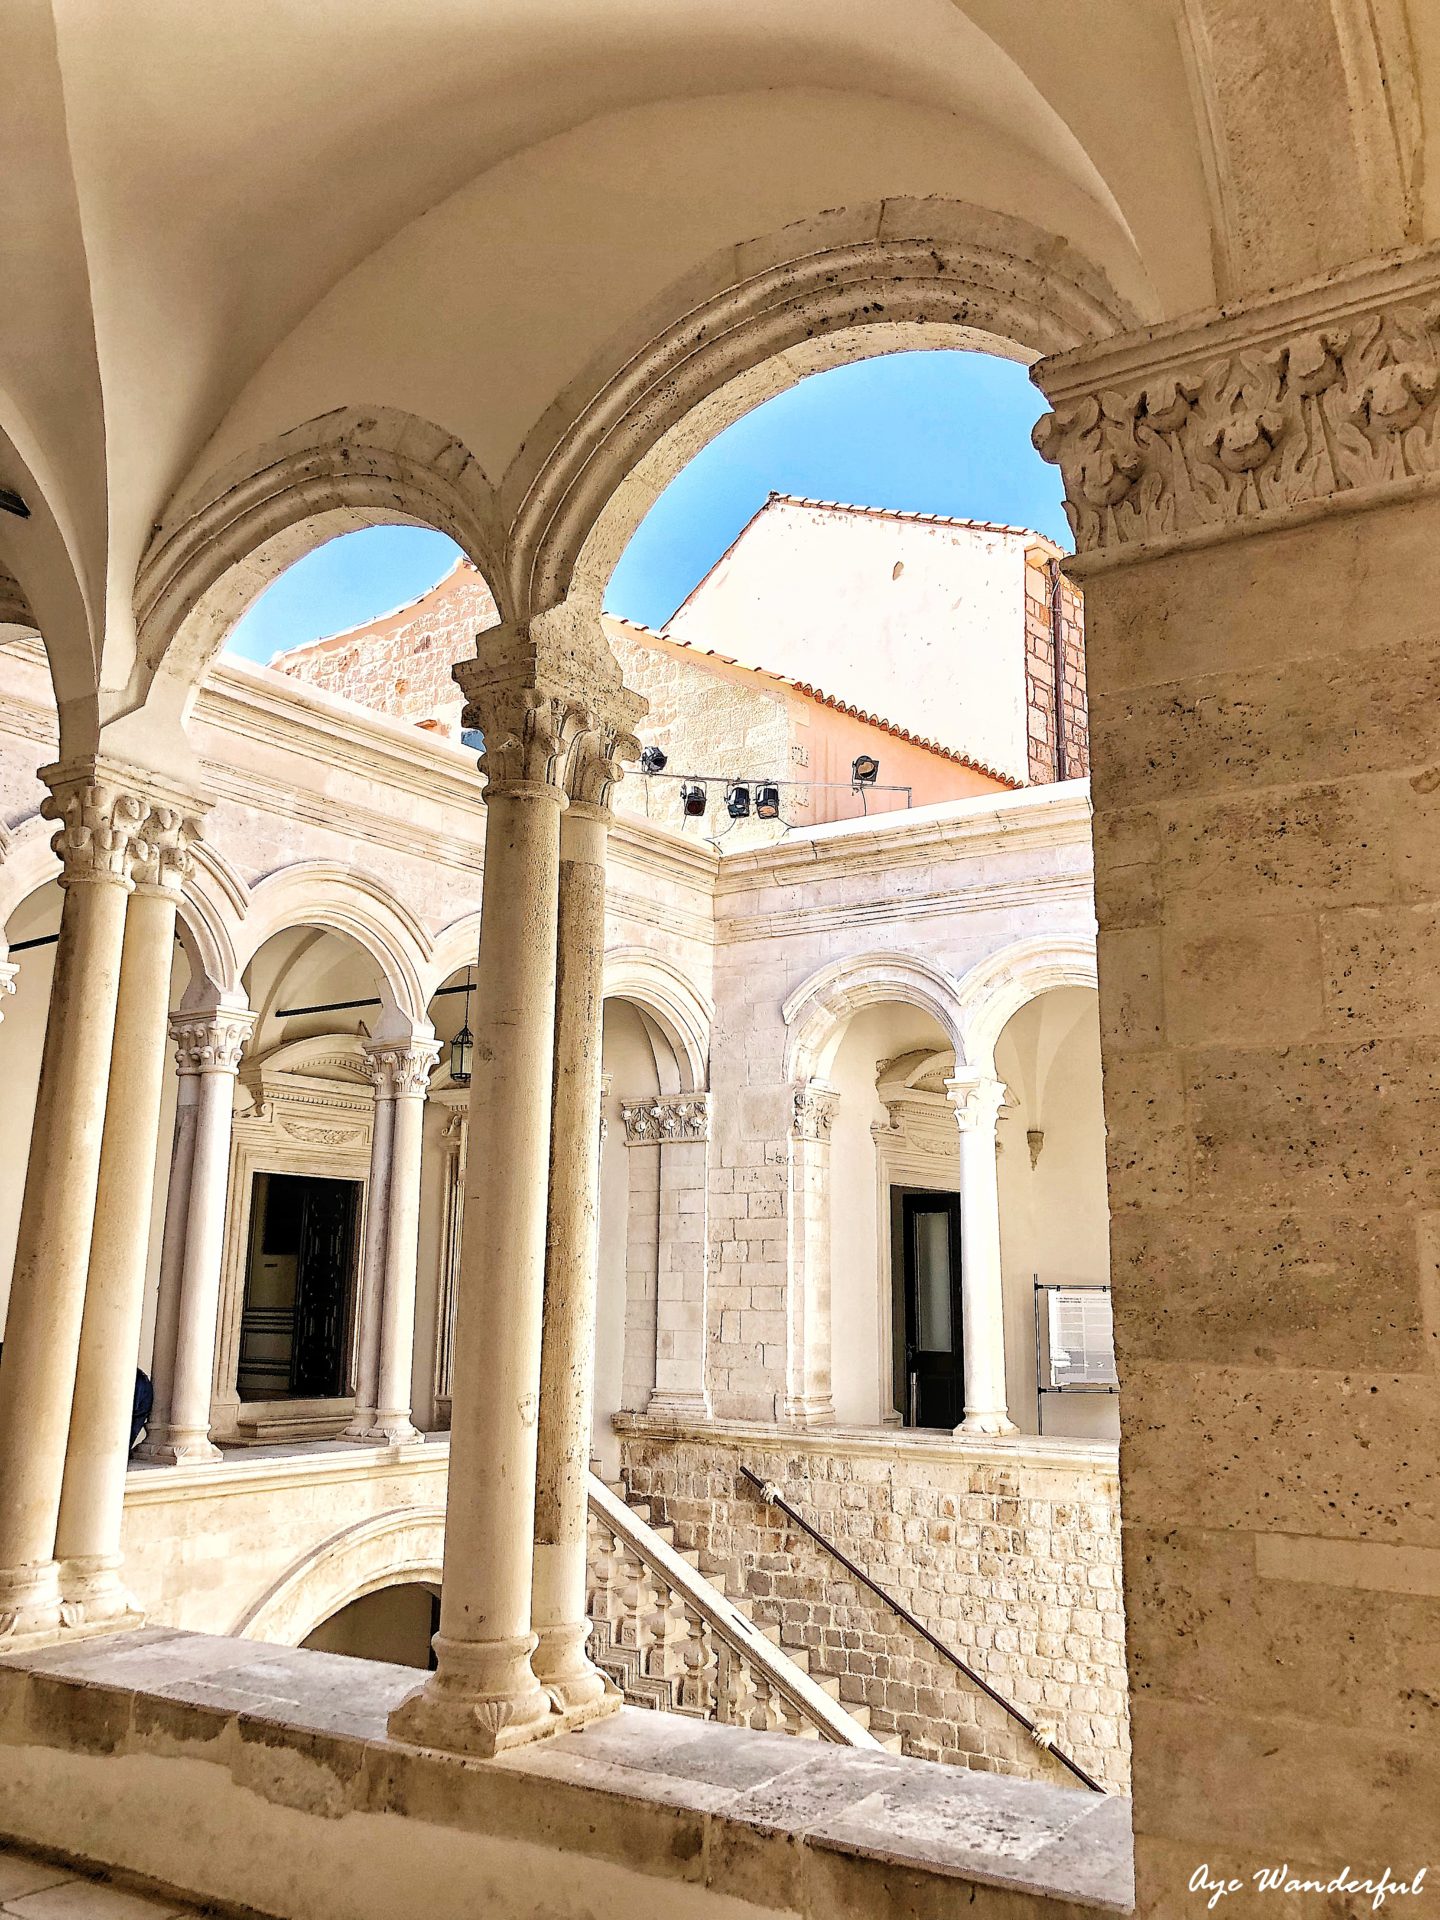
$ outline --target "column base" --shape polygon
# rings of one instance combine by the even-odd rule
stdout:
[[[563,1715],[590,1710],[590,1716],[617,1709],[623,1698],[608,1677],[590,1661],[585,1651],[591,1624],[584,1620],[540,1629],[531,1664],[537,1680],[549,1696],[555,1710]],[[611,1705],[604,1704],[612,1696]]]
[[[780,1406],[780,1419],[784,1424],[799,1428],[831,1427],[837,1422],[834,1406],[829,1395],[784,1396]]]
[[[1018,1428],[1003,1411],[981,1412],[971,1412],[967,1410],[964,1419],[953,1431],[957,1437],[1001,1437],[1018,1432]]]
[[[493,1642],[463,1642],[437,1634],[433,1642],[439,1666],[422,1687],[399,1705],[388,1718],[389,1736],[412,1746],[487,1758],[562,1730],[563,1720],[533,1674],[529,1659],[537,1641],[533,1634]]]
[[[189,1429],[170,1427],[159,1430],[153,1439],[149,1437],[136,1452],[136,1458],[163,1465],[187,1466],[219,1462],[224,1458],[221,1449],[211,1441],[208,1429]]]
[[[21,1651],[60,1637],[66,1627],[57,1564],[53,1561],[0,1570],[0,1655]]]
[[[406,1414],[382,1411],[376,1413],[373,1424],[363,1437],[369,1440],[371,1444],[386,1446],[401,1446],[423,1442],[423,1436]]]
[[[67,1628],[103,1628],[121,1630],[143,1626],[145,1615],[121,1579],[122,1558],[118,1555],[69,1558],[60,1562],[58,1576],[62,1597],[62,1610]]]
[[[671,1421],[687,1425],[699,1422],[708,1422],[714,1417],[708,1392],[658,1390],[651,1393],[645,1409],[648,1418]]]
[[[343,1440],[355,1443],[374,1444],[374,1425],[376,1417],[373,1409],[357,1409],[350,1420],[338,1437]]]

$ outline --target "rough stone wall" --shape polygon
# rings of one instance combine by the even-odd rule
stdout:
[[[364,626],[278,655],[271,663],[275,670],[371,709],[422,724],[433,721],[435,730],[458,738],[463,700],[450,672],[455,661],[473,656],[475,634],[497,623],[498,610],[488,586],[475,568],[464,560],[418,601]]]
[[[1032,785],[1052,782],[1058,778],[1055,654],[1048,549],[1036,547],[1027,551],[1025,575],[1025,659],[1029,776]],[[1066,779],[1089,776],[1090,764],[1083,595],[1062,573],[1060,595],[1061,662],[1061,716]]]
[[[674,1525],[678,1545],[699,1551],[701,1572],[721,1574],[763,1624],[780,1626],[785,1646],[808,1648],[813,1670],[840,1678],[842,1701],[869,1705],[875,1730],[901,1733],[910,1754],[999,1773],[1072,1782],[1074,1777],[1042,1753],[1014,1721],[740,1477],[740,1463],[780,1486],[787,1500],[1031,1719],[1051,1725],[1058,1744],[1107,1787],[1128,1787],[1129,1755],[1117,1476],[1113,1461],[989,1461],[935,1445],[807,1441],[803,1448],[754,1440],[630,1436],[622,1441],[623,1473],[632,1494],[650,1504],[653,1521]]]
[[[1440,1541],[1436,1283],[1440,1181],[1440,779],[1436,731],[1440,638],[1432,565],[1440,514],[1428,498],[1094,575],[1089,592],[1097,751],[1095,828],[1105,1095],[1127,1520],[1125,1562],[1139,1768],[1150,1789],[1136,1805],[1142,1912],[1168,1915],[1202,1844],[1217,1875],[1271,1860],[1368,1873],[1436,1857]]]

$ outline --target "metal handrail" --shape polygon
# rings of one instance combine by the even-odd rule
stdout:
[[[1010,1701],[873,1578],[784,1498],[779,1488],[742,1464],[738,1470],[769,1505],[776,1506],[796,1525],[844,1567],[848,1573],[884,1603],[937,1652],[961,1672],[1024,1729],[1037,1746],[1051,1755],[1090,1790],[1103,1795],[1107,1790],[1061,1748],[1023,1710]]]

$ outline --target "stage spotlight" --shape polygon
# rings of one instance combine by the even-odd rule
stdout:
[[[749,787],[742,785],[735,785],[730,788],[726,796],[726,806],[731,820],[740,820],[748,817],[751,810],[751,799]]]
[[[780,818],[780,794],[778,786],[771,784],[764,784],[757,788],[755,800],[756,817],[767,820],[772,820]]]
[[[858,787],[873,785],[878,780],[879,762],[875,757],[867,754],[861,754],[852,762],[852,785]]]
[[[708,806],[707,788],[700,784],[686,783],[681,786],[682,811],[686,817],[702,817],[706,814]]]
[[[655,774],[663,771],[667,765],[668,757],[664,751],[657,746],[651,745],[643,747],[639,761],[639,767],[642,774]]]

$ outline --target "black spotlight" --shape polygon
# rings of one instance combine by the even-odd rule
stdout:
[[[749,787],[742,785],[735,785],[730,788],[726,796],[726,806],[731,820],[740,820],[748,817],[751,810],[751,797]]]
[[[701,784],[686,783],[681,786],[681,800],[683,814],[687,817],[702,817],[706,814],[708,802],[706,788]]]
[[[852,762],[852,785],[856,787],[873,785],[878,780],[879,762],[875,757],[867,754],[861,754]]]
[[[780,815],[780,794],[778,786],[771,784],[764,784],[757,788],[755,799],[755,810],[758,818],[768,820],[778,819]]]
[[[639,760],[641,774],[655,774],[661,772],[666,768],[668,757],[664,751],[657,746],[650,745],[643,748]]]

